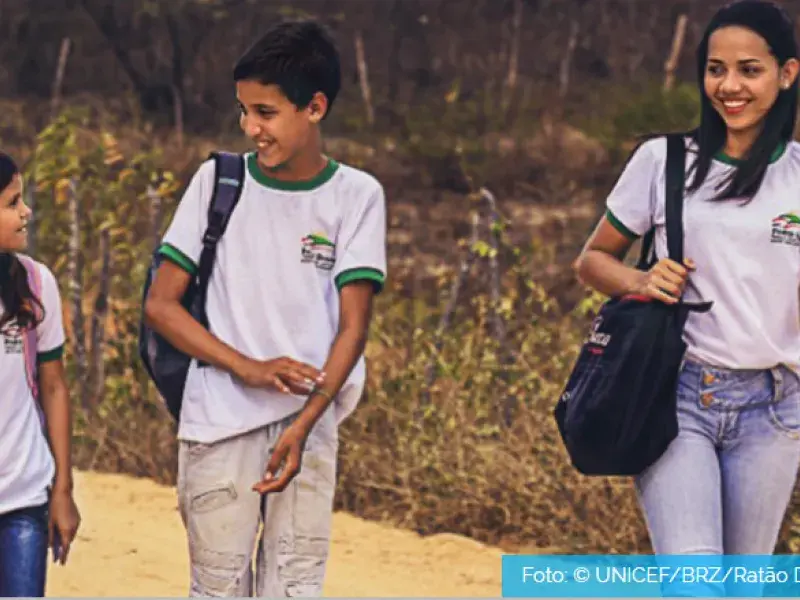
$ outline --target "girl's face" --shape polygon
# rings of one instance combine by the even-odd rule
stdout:
[[[22,180],[19,174],[16,174],[9,185],[0,192],[0,251],[11,252],[23,251],[27,246],[27,223],[32,211],[25,204],[22,198]]]
[[[751,30],[741,26],[726,26],[715,31],[710,37],[704,81],[705,92],[713,106],[723,119],[729,132],[751,132],[759,129],[781,90],[789,88],[797,75],[798,61],[792,58],[781,68],[763,38]]]

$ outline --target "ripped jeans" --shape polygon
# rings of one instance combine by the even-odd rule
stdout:
[[[233,596],[304,597],[321,596],[329,550],[334,496],[338,439],[332,410],[327,410],[310,434],[303,453],[301,470],[282,492],[269,494],[263,498],[251,486],[262,480],[275,443],[296,415],[245,434],[211,444],[181,441],[179,446],[178,499],[180,513],[187,531],[191,572],[190,596]]]

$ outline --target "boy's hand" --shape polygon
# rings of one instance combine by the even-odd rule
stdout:
[[[300,471],[302,454],[309,432],[309,431],[300,421],[296,421],[285,429],[278,439],[267,467],[265,475],[262,481],[254,485],[252,489],[261,494],[283,491]],[[279,470],[281,474],[276,477]]]
[[[324,373],[312,366],[286,357],[263,361],[248,359],[236,368],[236,375],[250,387],[272,387],[284,393],[306,394],[317,385],[321,384],[324,380]]]

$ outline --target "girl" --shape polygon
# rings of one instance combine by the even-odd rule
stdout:
[[[657,256],[667,256],[664,211],[665,139],[653,137],[634,152],[607,201],[607,210],[575,264],[580,280],[611,297],[632,293],[670,304],[679,301],[714,301],[710,313],[690,315],[683,334],[688,347],[678,384],[679,435],[663,455],[634,481],[656,554],[772,554],[800,462],[800,222],[800,145],[792,141],[797,109],[798,56],[791,19],[778,7],[766,1],[746,0],[723,7],[712,19],[698,48],[697,65],[702,106],[700,127],[686,135],[687,155],[684,215],[685,265],[663,258],[646,273],[626,266],[621,262],[634,240],[655,226]]]
[[[46,266],[14,253],[24,250],[27,244],[27,223],[31,212],[22,199],[22,181],[18,169],[10,157],[0,152],[0,320],[0,498],[0,596],[44,596],[48,547],[53,547],[53,560],[64,564],[81,519],[73,499],[70,450],[71,428],[70,406],[61,357],[64,340],[59,292],[55,278]]]

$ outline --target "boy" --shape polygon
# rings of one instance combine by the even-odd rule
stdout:
[[[382,290],[386,271],[384,193],[381,185],[369,174],[324,157],[319,124],[328,114],[340,88],[339,54],[325,29],[312,22],[279,24],[253,45],[237,62],[233,72],[243,131],[255,143],[256,151],[246,155],[246,175],[242,194],[219,245],[206,301],[210,332],[197,323],[179,303],[200,257],[214,175],[213,161],[203,163],[189,185],[160,247],[166,258],[152,284],[145,309],[148,323],[176,347],[208,365],[199,369],[193,360],[186,383],[179,429],[178,499],[189,542],[192,595],[231,596],[321,596],[330,536],[335,485],[338,425],[355,407],[364,386],[364,350],[374,295]],[[258,542],[256,574],[251,573],[252,551]]]

